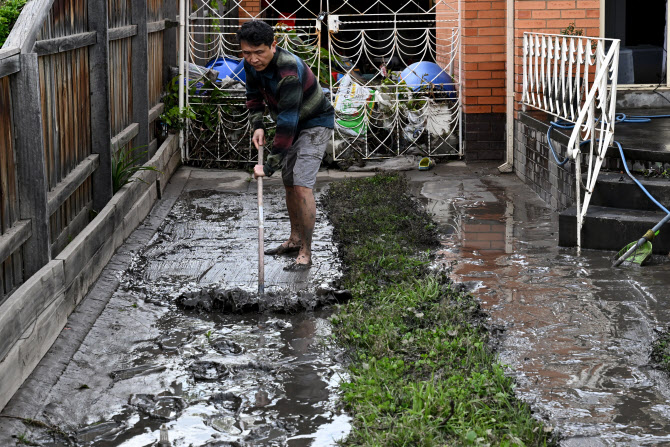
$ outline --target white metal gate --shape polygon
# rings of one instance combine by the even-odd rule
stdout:
[[[312,68],[328,91],[336,110],[336,127],[329,153],[333,160],[382,158],[411,153],[436,157],[462,154],[460,48],[460,13],[457,0],[377,1],[359,9],[357,0],[258,0],[256,4],[251,0],[181,1],[182,14],[180,64],[183,60],[180,103],[194,112],[195,118],[189,120],[184,136],[183,161],[219,164],[256,161],[258,151],[252,150],[251,135],[245,103],[244,74],[235,35],[239,25],[250,18],[261,19],[275,26],[278,44],[301,56]],[[268,146],[274,130],[268,116]]]

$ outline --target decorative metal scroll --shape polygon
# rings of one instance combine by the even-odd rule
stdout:
[[[605,154],[613,139],[616,114],[616,97],[620,40],[534,33],[524,33],[523,44],[523,84],[522,103],[548,113],[561,120],[575,124],[566,150],[575,163],[577,218],[577,246],[581,248],[581,229]],[[582,204],[582,157],[587,154],[587,178]]]
[[[235,33],[244,20],[261,19],[275,26],[278,45],[302,57],[311,67],[320,80],[336,109],[336,127],[329,153],[332,160],[385,158],[409,153],[433,156],[461,155],[461,78],[458,65],[460,50],[460,26],[457,2],[450,0],[407,2],[399,10],[391,10],[380,1],[358,8],[355,1],[299,0],[244,0],[214,1],[188,1],[185,29],[186,49],[186,84],[184,102],[196,115],[187,125],[185,161],[227,163],[256,161],[257,152],[252,146],[245,101],[244,78]],[[268,147],[272,141],[272,122],[268,116]],[[419,68],[407,69],[417,62]]]

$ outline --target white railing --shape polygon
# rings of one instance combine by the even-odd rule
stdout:
[[[583,223],[598,175],[608,147],[613,140],[616,111],[616,96],[620,40],[535,33],[524,33],[523,44],[523,87],[522,104],[544,111],[563,121],[574,125],[567,149],[567,154],[575,163],[577,219],[577,247],[581,248],[581,231]],[[582,204],[582,146],[588,145],[588,168]]]

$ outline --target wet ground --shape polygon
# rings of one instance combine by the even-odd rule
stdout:
[[[134,241],[137,251],[120,250],[127,262],[112,261],[103,276],[115,275],[119,285],[74,354],[50,385],[49,378],[31,378],[2,414],[32,418],[57,427],[70,438],[55,441],[45,429],[27,429],[19,420],[0,419],[0,445],[15,445],[12,436],[21,436],[37,445],[136,446],[157,445],[163,423],[174,446],[283,445],[293,446],[332,445],[349,432],[349,418],[337,406],[337,386],[343,375],[339,350],[331,342],[329,317],[333,304],[347,297],[339,288],[340,267],[331,237],[332,230],[324,216],[317,220],[313,245],[314,265],[309,271],[287,272],[282,268],[292,262],[292,257],[265,257],[265,297],[258,299],[256,183],[245,173],[208,171],[182,168],[172,180],[183,187],[171,187],[147,221],[158,231],[141,228],[135,233],[144,234],[144,244]],[[288,218],[279,179],[268,180],[264,195],[266,246],[278,244],[288,235]],[[57,343],[42,363],[49,363],[62,350]],[[72,328],[65,328],[64,338]]]
[[[498,175],[495,170],[476,165],[472,167],[448,170],[440,166],[441,175],[426,179],[415,174],[415,186],[446,233],[440,260],[451,267],[454,280],[466,283],[490,314],[492,324],[506,329],[499,341],[500,360],[509,366],[518,383],[518,395],[538,410],[564,435],[564,446],[637,445],[670,445],[670,390],[668,376],[650,366],[650,346],[659,329],[666,329],[670,320],[669,294],[670,280],[670,263],[667,258],[655,257],[653,266],[612,269],[609,252],[585,251],[578,257],[575,249],[557,247],[557,214],[553,212],[514,177]]]
[[[347,298],[338,288],[339,268],[328,222],[320,216],[315,235],[315,266],[308,272],[284,272],[290,258],[266,258],[266,299],[258,301],[257,286],[255,185],[245,173],[180,169],[148,219],[118,252],[88,297],[73,314],[59,340],[1,415],[34,418],[59,428],[80,446],[156,446],[163,423],[174,446],[282,445],[332,445],[349,431],[349,418],[337,408],[337,386],[343,375],[340,352],[329,342],[331,305]],[[611,269],[608,252],[585,251],[578,257],[574,249],[557,248],[557,215],[513,175],[499,175],[494,166],[466,165],[457,161],[426,172],[409,171],[412,186],[433,213],[445,236],[438,258],[481,299],[493,326],[504,329],[498,340],[501,359],[518,381],[518,394],[563,434],[565,446],[634,445],[670,445],[670,385],[667,375],[649,366],[649,348],[657,330],[668,326],[670,314],[666,301],[670,284],[670,263],[662,257],[646,268]],[[279,243],[289,229],[278,179],[270,179],[265,190],[267,245]],[[44,428],[33,429],[14,419],[0,418],[0,446],[14,445],[19,434],[40,446],[66,445],[65,441],[52,442]],[[330,181],[353,174],[323,172],[317,192]]]

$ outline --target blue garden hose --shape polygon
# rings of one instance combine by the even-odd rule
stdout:
[[[622,146],[618,141],[614,141],[619,150],[619,153],[623,163],[624,168],[627,174],[633,181],[657,207],[667,214],[651,231],[652,235],[663,225],[670,220],[670,211],[653,197],[643,185],[633,176],[628,167]],[[547,140],[553,156],[559,166],[565,165],[570,158],[568,155],[564,160],[559,160],[550,138],[552,129],[554,128],[567,129],[573,129],[575,125],[566,121],[561,120],[557,121],[552,121],[547,132]],[[622,113],[616,115],[615,123],[645,123],[658,118],[670,118],[670,115],[644,116],[628,116]],[[650,240],[645,234],[629,252],[634,252],[645,240]],[[630,254],[627,253],[615,262],[614,266],[618,266]],[[590,143],[591,140],[587,140],[580,143],[580,146],[584,144]]]

